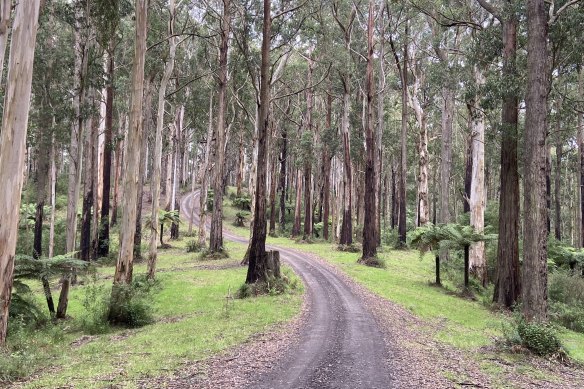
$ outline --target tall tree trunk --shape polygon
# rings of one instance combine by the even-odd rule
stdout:
[[[270,97],[270,48],[272,19],[270,13],[271,0],[264,0],[261,56],[260,79],[260,94],[258,104],[258,152],[254,218],[252,234],[249,251],[249,264],[246,279],[246,284],[267,281],[267,254],[265,249],[266,233],[266,198],[265,194],[266,190],[267,163],[266,158],[267,154],[268,128]]]
[[[94,186],[93,173],[95,162],[95,158],[94,147],[97,147],[94,143],[95,138],[94,134],[98,131],[98,123],[93,117],[85,121],[86,128],[85,141],[85,162],[83,178],[83,197],[80,236],[80,255],[82,260],[91,261],[91,238],[92,214],[94,195]]]
[[[350,152],[351,147],[350,142],[349,116],[350,110],[350,76],[346,74],[340,77],[343,85],[342,115],[341,124],[343,143],[344,164],[343,167],[343,211],[341,229],[339,240],[340,245],[349,245],[353,243],[352,218],[352,182],[353,178],[351,157]]]
[[[98,247],[98,257],[107,257],[109,253],[110,239],[110,223],[109,219],[110,209],[111,179],[112,152],[113,148],[113,117],[114,87],[113,89],[115,62],[114,48],[113,37],[110,41],[107,55],[106,94],[105,122],[104,141],[103,166],[102,176],[103,188],[101,210],[100,227]]]
[[[152,94],[153,92],[151,87],[152,77],[145,78],[144,91],[144,101],[142,118],[143,124],[142,122],[143,135],[141,140],[139,168],[137,196],[136,213],[136,220],[134,240],[134,258],[138,259],[142,259],[142,215],[145,177],[146,171],[148,144],[148,135],[150,131],[150,124],[152,100]]]
[[[277,166],[278,168],[277,159],[277,152],[274,146],[273,156],[271,159],[271,169],[270,192],[269,197],[270,209],[269,232],[269,236],[274,236],[276,228],[276,202],[277,178]],[[276,137],[273,134],[272,138],[275,144]],[[272,133],[274,133],[274,128],[272,128]]]
[[[157,230],[159,223],[158,214],[160,206],[161,171],[162,165],[162,132],[164,125],[164,112],[166,89],[174,68],[174,63],[177,43],[174,34],[175,0],[169,0],[169,52],[158,94],[156,127],[154,139],[154,149],[151,184],[152,201],[151,214],[151,225],[148,260],[148,278],[152,280],[155,276],[157,257],[158,232]]]
[[[473,140],[473,125],[475,125],[473,115],[480,115],[481,113],[476,111],[473,107],[469,107],[469,121],[470,123],[469,128],[471,128],[471,133],[468,139],[467,151],[465,161],[464,193],[463,194],[463,212],[466,213],[471,211],[470,197],[472,188],[473,168],[473,147],[475,144]],[[482,117],[478,120],[484,120]],[[473,104],[477,104],[474,101]]]
[[[312,185],[312,164],[313,152],[311,146],[305,150],[306,155],[304,157],[304,170],[303,174],[304,182],[304,219],[303,240],[309,240],[312,236],[313,228]],[[312,117],[313,105],[313,88],[311,87],[306,90],[306,102],[307,104],[305,121],[306,125],[305,130],[310,138],[310,139],[314,139],[313,123]],[[307,81],[308,85],[312,85],[312,77],[314,69],[314,62],[312,59],[308,59],[308,74]]]
[[[206,141],[204,161],[202,165],[200,174],[201,176],[200,182],[201,182],[200,192],[199,223],[198,239],[199,245],[204,246],[206,245],[206,236],[207,202],[209,171],[210,153],[213,140],[213,96],[211,95],[209,99],[209,120]]]
[[[499,211],[499,234],[495,280],[494,302],[511,309],[519,298],[521,291],[518,241],[519,221],[519,183],[517,154],[518,134],[518,92],[510,87],[503,97],[502,118],[501,157]],[[517,76],[516,69],[517,33],[518,18],[513,12],[503,22],[503,79],[512,79]]]
[[[3,78],[3,74],[5,54],[6,49],[9,35],[10,31],[10,19],[12,7],[12,0],[0,0],[0,80],[4,79]]]
[[[55,137],[53,133],[51,141],[51,150],[49,159],[51,164],[50,173],[50,185],[51,207],[50,225],[49,232],[48,258],[52,258],[54,255],[55,222],[56,206],[56,190],[57,172],[56,161],[57,157],[55,151]],[[55,126],[56,120],[53,114],[53,129]]]
[[[74,46],[75,57],[74,62],[74,75],[73,86],[75,93],[73,97],[73,107],[74,115],[71,133],[71,143],[69,151],[70,160],[69,165],[68,200],[66,226],[66,244],[65,253],[70,254],[75,251],[77,226],[77,206],[79,198],[83,156],[83,126],[84,120],[81,110],[81,105],[86,103],[86,81],[89,45],[86,29],[83,20],[86,14],[84,0],[77,0],[74,4],[75,9]],[[68,296],[71,279],[71,275],[67,275],[62,278],[59,300],[56,317],[61,319],[65,318],[68,305]]]
[[[40,4],[40,0],[29,0],[18,3],[14,20],[8,64],[8,71],[4,99],[4,108],[2,120],[2,129],[0,133],[0,182],[8,183],[0,193],[0,213],[2,220],[0,227],[0,347],[4,347],[6,339],[9,309],[12,291],[14,264],[23,178],[24,159],[33,70],[34,54]]]
[[[331,158],[330,152],[327,144],[323,141],[324,145],[322,161],[323,171],[323,219],[323,237],[325,241],[329,241],[329,229],[330,207],[330,192]],[[327,94],[326,103],[326,110],[325,123],[326,131],[331,131],[332,103],[332,95],[329,90]]]
[[[231,13],[230,10],[230,0],[223,0],[223,13],[220,32],[221,38],[219,53],[218,90],[218,104],[217,119],[216,140],[215,144],[216,152],[214,179],[213,187],[214,191],[214,201],[211,222],[209,252],[223,252],[223,236],[222,231],[224,180],[225,162],[225,148],[226,136],[225,129],[227,96],[228,70],[228,55]]]
[[[180,218],[180,203],[179,199],[180,195],[179,190],[180,179],[179,175],[181,170],[179,165],[181,162],[181,149],[183,128],[184,110],[184,105],[180,105],[176,110],[174,126],[175,128],[173,146],[174,144],[173,160],[172,181],[171,206],[170,211],[175,211]],[[179,223],[173,221],[171,225],[170,238],[174,240],[179,239]]]
[[[373,54],[374,14],[374,0],[369,0],[369,9],[367,35],[368,49],[366,75],[366,92],[367,94],[365,136],[365,179],[364,202],[363,250],[361,260],[365,262],[370,259],[375,257],[377,253],[376,220],[377,220],[376,195],[376,151],[377,153],[376,138],[374,133],[373,108],[374,89],[373,80]]]
[[[132,281],[134,240],[136,217],[137,181],[139,173],[139,166],[142,132],[143,92],[144,86],[144,68],[146,49],[148,0],[135,0],[136,14],[135,47],[132,70],[130,120],[124,178],[124,182],[122,202],[122,214],[119,239],[120,245],[114,280],[114,284],[108,317],[112,323],[123,319],[120,307],[127,297],[120,286],[124,284],[128,285]]]
[[[452,161],[452,137],[455,95],[453,90],[445,86],[442,90],[442,96],[443,100],[442,111],[441,155],[440,174],[440,190],[439,205],[440,209],[439,218],[440,223],[448,223],[452,221],[449,205],[450,193],[450,180]]]
[[[287,171],[287,127],[285,123],[282,123],[281,128],[280,153],[279,159],[280,165],[279,187],[280,195],[279,201],[280,209],[280,231],[285,232],[286,216]],[[288,115],[290,111],[291,103],[289,101],[287,111]]]
[[[406,223],[406,205],[407,195],[406,191],[407,169],[407,141],[408,119],[408,56],[408,42],[409,28],[408,21],[406,21],[404,41],[403,66],[401,70],[402,98],[401,132],[400,139],[399,179],[398,184],[398,222],[398,243],[400,247],[405,247],[407,238]]]
[[[245,160],[244,153],[244,133],[243,128],[240,132],[238,151],[238,166],[236,178],[236,196],[241,198],[242,194],[242,184],[244,177],[244,168],[245,170],[244,164]]]
[[[53,141],[54,122],[47,118],[48,96],[43,96],[41,104],[41,113],[44,117],[44,122],[53,124],[41,131],[40,140],[37,145],[37,172],[36,176],[37,188],[37,196],[34,231],[33,252],[33,256],[36,260],[42,257],[43,228],[44,210],[47,194],[47,187],[49,177],[52,177],[52,167],[50,163],[50,159],[53,155],[54,146]],[[55,309],[49,282],[47,276],[42,276],[42,283],[48,308],[52,317],[55,313]]]
[[[415,66],[414,73],[415,77],[412,96],[411,97],[411,104],[414,111],[419,128],[418,147],[418,152],[419,156],[418,163],[419,170],[418,175],[418,215],[417,226],[425,226],[430,222],[428,192],[428,169],[429,163],[427,123],[427,115],[420,101],[420,87],[424,80],[424,76],[419,64]]]
[[[474,228],[476,232],[482,233],[484,230],[484,215],[486,203],[485,192],[484,169],[485,162],[484,153],[484,142],[485,126],[483,114],[478,105],[480,101],[480,96],[476,95],[474,101],[469,104],[472,121],[471,137],[472,163],[472,174],[469,200],[470,216],[470,223]],[[485,242],[477,242],[470,245],[469,260],[470,271],[479,279],[484,288],[487,286],[488,279],[487,274],[487,265],[485,255]],[[475,64],[474,74],[475,84],[478,91],[484,85],[485,79],[482,71]]]
[[[303,186],[302,175],[301,171],[298,168],[297,172],[295,185],[296,184],[295,206],[294,221],[292,232],[292,237],[296,237],[300,234],[301,226],[301,205],[302,203],[301,198]]]
[[[579,247],[584,247],[584,112],[580,111],[577,115],[578,135],[579,167],[580,205],[579,203],[580,210],[579,214],[580,228],[580,236],[578,237]],[[579,68],[578,83],[579,99],[584,100],[584,65],[580,63]]]
[[[547,209],[545,205],[545,158],[547,119],[547,97],[549,86],[547,60],[547,14],[544,0],[528,0],[527,7],[528,40],[527,47],[527,73],[525,157],[524,200],[524,254],[522,274],[523,283],[522,300],[523,314],[527,320],[547,321],[547,236],[546,227]]]
[[[560,138],[561,124],[559,117],[559,109],[558,111],[558,115],[556,133],[557,131],[558,140],[556,146],[556,166],[554,180],[554,205],[555,217],[554,230],[555,238],[560,242],[562,238],[561,219],[561,173],[563,153],[563,146]]]

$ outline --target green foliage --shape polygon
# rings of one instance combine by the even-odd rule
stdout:
[[[186,244],[186,252],[189,253],[200,252],[203,248],[203,246],[195,239],[191,239],[193,240],[189,240]]]
[[[237,227],[243,227],[245,226],[245,222],[251,213],[244,211],[240,211],[235,214],[235,220],[234,225]]]
[[[153,311],[150,294],[157,282],[149,280],[144,277],[136,277],[133,281],[131,285],[114,285],[109,306],[108,319],[109,323],[134,328],[145,326],[154,322]]]
[[[356,253],[361,252],[362,248],[360,244],[354,243],[349,245],[338,244],[336,248],[338,251],[345,252]]]
[[[577,266],[584,266],[584,249],[577,249],[566,244],[552,237],[550,237],[548,241],[548,259],[550,260],[558,267],[566,269],[572,269]]]
[[[237,208],[241,210],[251,211],[251,199],[248,195],[244,195],[240,197],[235,197],[232,201],[232,205]]]
[[[546,356],[556,354],[561,352],[562,348],[560,341],[553,327],[548,324],[533,321],[531,322],[521,319],[517,324],[517,332],[523,345],[524,346],[536,354],[542,356]]]
[[[178,210],[168,211],[161,209],[159,210],[158,221],[159,225],[163,225],[163,226],[167,227],[173,224],[180,224],[181,222]],[[146,229],[150,229],[152,226],[152,222],[151,217],[149,214],[145,219],[144,226]]]
[[[565,327],[578,332],[584,332],[584,278],[571,274],[567,271],[555,271],[549,274],[548,285],[548,292],[550,304],[549,309],[551,319]]]
[[[106,333],[111,329],[107,319],[108,309],[108,297],[105,285],[97,285],[95,278],[93,283],[84,288],[84,295],[82,301],[82,303],[84,310],[78,318],[79,326],[82,331],[92,335]]]
[[[421,256],[430,251],[436,253],[441,249],[450,249],[457,250],[476,242],[485,241],[490,241],[496,239],[497,235],[493,234],[484,234],[476,232],[472,226],[456,224],[451,224],[437,225],[429,224],[426,226],[417,228],[409,234],[410,245],[418,249]]]
[[[299,289],[299,283],[298,278],[291,273],[291,270],[284,268],[282,272],[282,276],[279,278],[271,277],[265,282],[250,284],[244,283],[239,289],[236,296],[241,299],[266,295],[274,296],[289,293],[293,293]]]

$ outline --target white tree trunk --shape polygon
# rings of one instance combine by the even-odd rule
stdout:
[[[2,185],[0,192],[0,327],[0,347],[4,347],[7,331],[8,317],[13,281],[14,261],[17,239],[19,214],[23,181],[22,171],[24,166],[24,159],[31,92],[34,55],[40,4],[40,0],[27,0],[19,3],[16,9],[9,57],[0,140],[0,181]]]
[[[200,189],[199,228],[198,241],[201,246],[206,246],[206,229],[207,199],[209,176],[209,163],[212,139],[213,139],[213,96],[211,93],[209,101],[209,121],[206,141],[204,161],[201,167],[200,176],[200,181],[201,185]]]
[[[0,80],[2,80],[4,64],[5,53],[7,44],[10,31],[10,18],[11,12],[12,0],[0,0]]]
[[[133,62],[131,90],[130,125],[128,130],[123,181],[122,214],[120,225],[120,245],[114,280],[114,284],[128,284],[132,281],[133,262],[134,240],[136,221],[136,207],[139,173],[139,169],[142,133],[142,124],[144,77],[144,67],[146,50],[147,18],[148,0],[135,0],[136,14],[135,47]],[[115,309],[116,299],[112,297],[112,304],[110,312],[111,319]]]
[[[177,45],[176,40],[177,38],[173,36],[174,32],[174,26],[175,4],[174,0],[170,0],[169,5],[170,20],[169,27],[169,55],[161,82],[158,96],[157,119],[156,125],[152,175],[151,186],[152,201],[151,216],[151,229],[149,245],[148,266],[148,276],[150,279],[154,278],[157,258],[158,230],[158,215],[160,200],[161,169],[162,159],[162,132],[164,124],[164,110],[166,91],[170,78],[173,72]]]
[[[475,106],[471,108],[472,120],[472,174],[470,200],[470,222],[476,232],[484,232],[484,215],[486,203],[485,182],[484,170],[485,166],[484,143],[485,128],[484,117],[481,109]],[[469,266],[472,273],[477,275],[483,285],[487,285],[487,268],[485,254],[485,242],[478,242],[471,245],[469,255]],[[481,87],[485,82],[485,78],[481,70],[475,66],[474,72],[476,89]],[[478,96],[474,100],[477,105],[480,99]]]

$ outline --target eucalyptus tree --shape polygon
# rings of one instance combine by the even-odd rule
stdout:
[[[177,46],[177,39],[175,32],[176,5],[174,0],[170,0],[168,7],[169,18],[168,25],[168,41],[169,49],[163,74],[158,91],[157,112],[153,158],[151,187],[152,197],[151,225],[148,260],[148,278],[154,279],[157,259],[158,229],[158,221],[160,198],[161,170],[162,162],[162,133],[164,126],[164,119],[166,96],[166,90],[173,72]]]
[[[211,222],[209,250],[212,253],[223,251],[223,234],[222,230],[224,182],[225,162],[226,136],[226,119],[227,103],[228,81],[228,55],[230,35],[231,13],[231,0],[223,0],[223,10],[220,19],[219,68],[217,77],[218,91],[217,123],[215,149],[215,166],[213,187],[214,193],[213,210]]]
[[[132,281],[133,267],[133,252],[136,217],[137,181],[139,170],[140,149],[142,132],[143,89],[144,85],[144,70],[148,21],[148,0],[135,0],[136,15],[135,32],[135,43],[132,72],[130,120],[128,136],[127,155],[124,174],[124,196],[122,200],[123,211],[120,232],[120,248],[114,277],[111,301],[108,314],[109,321],[114,322],[124,319],[120,317],[121,305],[127,297],[122,289],[122,285],[127,285]]]
[[[0,214],[2,218],[0,225],[0,348],[5,345],[7,330],[9,309],[12,292],[15,250],[16,249],[19,213],[23,180],[23,173],[24,157],[30,104],[35,46],[40,8],[40,0],[32,0],[24,2],[20,2],[16,8],[13,22],[5,92],[0,140],[0,182],[9,183],[4,190],[0,191]]]
[[[548,15],[545,5],[544,0],[527,0],[527,24],[528,28],[527,59],[527,67],[526,122],[524,196],[524,255],[522,271],[522,308],[524,316],[529,320],[547,321],[547,232],[546,223],[548,210],[546,204],[545,170],[546,166],[545,155],[547,124],[548,68],[548,49],[547,45]]]

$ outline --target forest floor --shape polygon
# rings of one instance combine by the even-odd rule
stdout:
[[[298,278],[298,289],[282,296],[264,296],[242,300],[234,297],[245,279],[245,269],[238,264],[245,251],[245,245],[227,241],[227,248],[233,257],[215,261],[201,260],[198,253],[187,253],[185,247],[190,238],[184,237],[180,240],[169,242],[172,247],[160,251],[156,284],[150,299],[155,322],[143,327],[132,329],[113,327],[92,335],[82,328],[81,321],[90,319],[86,306],[106,298],[111,285],[114,268],[112,263],[99,266],[93,276],[80,277],[81,283],[71,290],[69,305],[69,320],[38,329],[24,330],[9,337],[9,344],[14,351],[9,360],[0,360],[0,377],[7,373],[2,369],[13,368],[27,375],[21,381],[0,381],[0,387],[21,388],[134,388],[157,377],[167,375],[198,360],[205,360],[256,338],[263,333],[279,334],[301,310],[303,298],[303,285]],[[134,276],[138,277],[146,272],[146,261],[138,261],[134,267]],[[209,373],[204,365],[191,374],[205,376]],[[41,301],[42,291],[36,283],[30,283]],[[287,266],[284,270],[289,277],[296,277]],[[58,281],[53,284],[53,294],[58,293]]]
[[[236,381],[243,387],[325,387],[336,388],[351,387],[442,388],[457,387],[520,388],[584,388],[584,371],[581,364],[584,359],[584,335],[565,330],[560,334],[564,345],[572,357],[572,362],[564,363],[533,356],[520,350],[513,350],[503,345],[503,329],[510,318],[502,314],[489,311],[487,302],[463,297],[456,293],[456,279],[447,275],[444,289],[431,285],[433,273],[431,261],[421,259],[414,251],[382,251],[379,256],[386,262],[386,269],[371,268],[357,264],[359,253],[339,252],[327,242],[307,243],[294,241],[287,238],[269,238],[268,243],[274,249],[280,250],[283,257],[305,280],[308,291],[308,310],[306,323],[295,327],[287,340],[278,339],[271,363],[265,363],[257,369],[238,369]],[[324,331],[317,340],[310,319],[323,308],[315,301],[324,296],[334,313],[327,318],[329,328],[343,328],[344,337],[332,331]],[[228,205],[225,210],[226,239],[245,242],[249,234],[249,229],[232,227],[230,223],[237,211]],[[353,344],[354,329],[342,327],[353,321],[367,324],[365,332],[374,339],[374,344],[365,343],[360,347],[361,355],[355,353],[358,343]],[[370,373],[363,375],[357,372],[363,365],[355,365],[356,371],[346,367],[361,362],[377,366]],[[215,367],[220,369],[223,377],[231,375],[229,366],[215,360]],[[324,289],[309,278],[317,270],[325,279],[316,280]],[[186,195],[182,207],[188,210],[193,198]],[[270,341],[262,339],[262,349],[270,349]],[[313,362],[305,363],[302,353],[307,353]],[[359,306],[357,314],[353,315],[351,304]],[[252,351],[246,363],[255,364]],[[317,344],[320,352],[314,352],[312,344]],[[282,348],[289,349],[288,353],[281,355]],[[211,378],[207,387],[215,387]],[[378,341],[380,332],[384,342]],[[342,296],[338,306],[338,293]],[[350,301],[349,307],[342,307]]]

